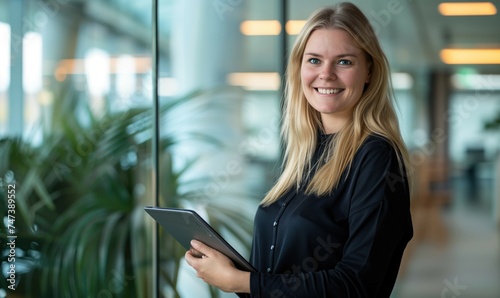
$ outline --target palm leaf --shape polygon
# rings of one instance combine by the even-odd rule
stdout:
[[[134,108],[123,112],[96,117],[80,98],[81,94],[66,86],[60,89],[50,124],[53,133],[46,138],[41,146],[34,147],[20,139],[9,139],[0,141],[0,174],[9,170],[13,171],[21,187],[17,206],[22,224],[19,230],[26,242],[18,248],[28,251],[35,244],[42,257],[30,259],[31,271],[25,279],[29,281],[27,289],[19,289],[29,297],[96,297],[101,291],[108,294],[110,281],[124,286],[111,292],[117,297],[150,297],[153,290],[150,286],[152,254],[150,247],[153,237],[151,230],[152,223],[143,210],[144,202],[133,193],[138,180],[148,183],[142,176],[148,171],[144,166],[149,155],[153,133],[153,114],[150,108]],[[179,143],[194,140],[199,143],[221,148],[223,144],[218,137],[195,131],[188,131],[181,136],[174,134],[174,130],[166,129],[162,134],[160,145],[162,168],[160,175],[162,181],[161,204],[181,207],[184,203],[199,199],[196,189],[210,181],[210,177],[200,177],[189,180],[183,177],[201,160],[196,158],[186,163],[184,168],[177,170],[172,167],[171,149]],[[218,228],[224,228],[245,245],[249,245],[249,236],[251,232],[251,220],[243,217],[244,212],[235,205],[217,202],[206,201],[211,220]],[[185,250],[166,234],[160,238],[163,251],[160,261],[161,285],[168,288],[175,297],[180,297],[177,287],[180,262]],[[188,117],[188,113],[204,107],[196,102],[199,98],[215,97],[226,90],[215,89],[209,91],[197,90],[175,99],[162,103],[160,112],[163,117]],[[77,111],[85,114],[85,123],[75,116]],[[235,223],[242,228],[229,227]],[[212,288],[212,295],[217,296],[217,292]],[[210,106],[216,108],[217,103]]]

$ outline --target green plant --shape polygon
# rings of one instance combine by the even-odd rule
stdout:
[[[17,261],[26,268],[18,277],[19,293],[27,297],[93,297],[99,296],[128,297],[152,297],[152,284],[152,223],[143,210],[144,205],[153,205],[151,148],[153,120],[152,108],[130,108],[120,112],[105,114],[101,117],[95,117],[84,98],[67,84],[55,98],[53,116],[42,144],[36,146],[19,138],[8,138],[0,141],[0,175],[10,175],[17,185],[16,220],[17,248],[21,252]],[[196,159],[177,171],[172,165],[172,147],[181,141],[177,134],[162,134],[160,145],[161,171],[161,201],[163,206],[180,206],[200,200],[194,187],[208,181],[208,177],[189,182],[182,178]],[[216,200],[203,200],[205,207],[215,227],[241,227],[229,230],[248,246],[251,232],[251,222],[237,205],[224,204]],[[185,252],[174,240],[162,233],[160,239],[162,250],[160,265],[162,289],[178,297],[177,282],[180,260]],[[164,117],[186,103],[195,101],[202,96],[217,94],[220,90],[194,92],[162,104],[160,112]],[[192,133],[186,136],[216,147],[221,145],[217,140],[203,133]],[[0,213],[6,215],[7,197],[2,190]],[[0,237],[6,238],[6,226],[1,223]],[[6,288],[5,279],[1,279],[1,287]],[[212,289],[213,297],[218,294]],[[7,258],[3,253],[2,262]]]

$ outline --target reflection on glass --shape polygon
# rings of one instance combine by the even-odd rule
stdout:
[[[41,141],[41,132],[38,128],[37,124],[40,119],[41,114],[40,105],[38,101],[39,94],[42,89],[42,79],[43,75],[42,70],[43,56],[43,44],[42,35],[37,32],[26,32],[23,38],[23,60],[22,64],[23,72],[23,89],[25,94],[24,103],[25,131],[23,136],[33,144],[39,144]]]
[[[117,71],[116,84],[117,93],[121,99],[126,99],[129,97],[135,92],[136,88],[136,66],[134,58],[130,55],[121,55],[117,60],[116,73]]]
[[[86,54],[85,57],[84,65],[88,91],[91,97],[90,102],[92,110],[98,115],[105,110],[105,105],[104,96],[109,92],[110,86],[110,61],[109,54],[104,50],[96,48],[90,48]]]
[[[10,27],[7,23],[0,22],[0,136],[5,134],[7,131],[8,112],[7,93],[9,87],[10,81]]]
[[[177,79],[168,77],[162,77],[158,79],[158,96],[163,97],[178,96],[179,86]]]
[[[8,24],[0,22],[0,94],[5,93],[8,89],[10,82],[10,37],[11,39],[10,32],[10,27]]]
[[[34,95],[41,91],[42,85],[42,63],[43,43],[41,34],[36,32],[27,32],[23,39],[23,87],[26,94],[30,95]]]
[[[264,90],[278,91],[280,86],[280,77],[277,72],[263,73],[232,73],[228,75],[227,80],[229,84],[235,86],[239,86],[247,90],[263,91]]]

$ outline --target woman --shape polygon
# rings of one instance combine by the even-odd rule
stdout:
[[[251,262],[258,271],[250,273],[237,270],[224,255],[197,241],[192,241],[193,251],[186,252],[186,260],[197,272],[198,276],[208,283],[228,292],[249,293],[248,297],[389,297],[397,276],[403,252],[413,233],[409,205],[409,188],[406,172],[408,155],[399,131],[397,118],[392,105],[388,62],[367,19],[354,4],[340,3],[333,7],[321,9],[312,15],[297,38],[289,59],[285,108],[282,133],[286,146],[283,172],[277,182],[263,200],[256,214]],[[202,254],[203,258],[196,258],[196,251]]]

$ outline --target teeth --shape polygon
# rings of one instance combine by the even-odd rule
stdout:
[[[337,88],[333,89],[329,89],[317,88],[318,92],[322,94],[336,94],[342,91],[342,89]]]

